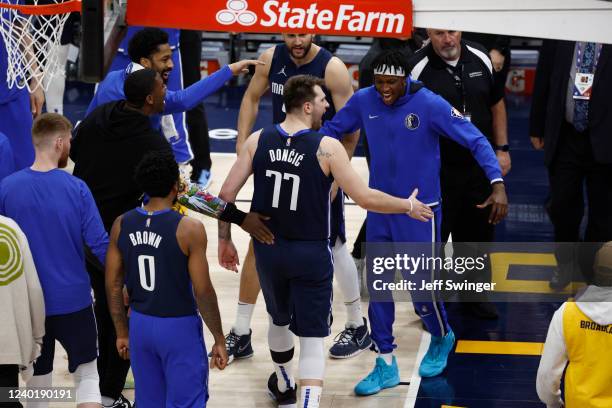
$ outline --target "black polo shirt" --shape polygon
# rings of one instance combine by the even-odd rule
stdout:
[[[422,81],[426,87],[444,98],[454,107],[465,115],[470,115],[472,123],[491,141],[493,132],[491,107],[504,97],[503,91],[494,86],[494,73],[488,53],[482,46],[476,43],[461,41],[461,56],[456,66],[449,65],[437,55],[430,43],[409,59],[409,70],[413,79]],[[442,165],[456,163],[461,164],[469,162],[475,162],[470,152],[465,148],[447,138],[441,138],[440,143],[441,149]]]

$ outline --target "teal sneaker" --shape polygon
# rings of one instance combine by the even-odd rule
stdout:
[[[387,365],[382,357],[377,357],[376,360],[374,369],[369,373],[367,377],[362,380],[355,386],[354,390],[356,395],[363,396],[375,394],[379,392],[383,389],[389,388],[397,386],[400,382],[399,372],[396,357],[393,355],[392,363],[391,365]]]
[[[419,375],[422,377],[433,377],[438,375],[443,372],[447,364],[448,356],[452,350],[455,342],[455,335],[451,329],[444,337],[438,336],[432,336],[428,350],[420,364],[419,371]]]

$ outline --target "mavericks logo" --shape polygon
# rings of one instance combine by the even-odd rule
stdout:
[[[406,116],[405,121],[405,127],[411,130],[415,130],[419,127],[420,121],[419,117],[415,114],[411,113]]]
[[[455,108],[453,106],[451,109],[451,116],[460,119],[464,119],[465,121],[465,117],[461,114],[462,113]]]

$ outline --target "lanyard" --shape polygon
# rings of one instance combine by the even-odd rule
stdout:
[[[584,42],[578,42],[577,44],[576,55],[577,53],[576,68],[577,72],[579,72],[581,67],[583,51],[582,50]],[[597,66],[601,54],[602,48],[603,48],[601,44],[597,43],[596,42],[595,48],[596,46],[596,56],[594,61],[593,68],[595,70]]]
[[[464,73],[464,65],[459,62],[460,70],[460,75],[450,66],[446,65],[445,69],[451,76],[454,80],[455,86],[461,90],[461,95],[462,113],[466,115],[466,91],[463,79]]]

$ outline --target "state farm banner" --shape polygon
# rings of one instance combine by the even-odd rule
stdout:
[[[126,19],[129,25],[135,25],[232,32],[273,33],[285,32],[310,33],[330,35],[393,37],[409,37],[412,29],[412,2],[408,0],[326,0],[314,2],[309,0],[176,0],[168,2],[167,0],[129,0]]]

